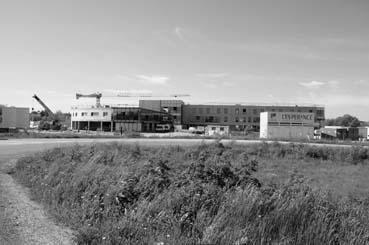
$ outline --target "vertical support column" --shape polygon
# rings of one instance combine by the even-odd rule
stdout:
[[[103,130],[103,120],[102,122],[101,120],[100,125],[101,133]]]
[[[90,121],[88,121],[88,124],[87,131],[90,131]]]
[[[80,121],[77,122],[77,126],[78,128],[77,127],[79,133],[80,128]]]
[[[113,132],[113,122],[111,120],[111,132]]]

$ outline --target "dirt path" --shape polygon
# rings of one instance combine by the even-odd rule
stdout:
[[[70,244],[74,244],[73,239],[73,232],[69,229],[56,225],[46,214],[41,205],[31,200],[28,190],[16,183],[12,177],[8,174],[6,172],[11,166],[15,164],[15,160],[7,162],[6,164],[0,164],[0,244],[25,244],[30,245],[55,244],[59,245]]]

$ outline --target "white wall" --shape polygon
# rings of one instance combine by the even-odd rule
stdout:
[[[106,108],[100,107],[102,108],[73,108],[71,111],[71,121],[97,121],[110,122],[112,119],[112,115],[113,109],[111,108]],[[91,116],[91,113],[98,113],[98,115]],[[104,112],[108,114],[104,117]],[[86,115],[82,116],[82,113],[86,113]]]
[[[269,115],[268,112],[264,112],[260,113],[260,138],[267,138],[268,136],[268,119]]]

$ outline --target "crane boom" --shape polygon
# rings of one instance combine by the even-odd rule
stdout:
[[[52,117],[56,116],[54,114],[46,104],[35,94],[34,94],[33,98],[39,102],[39,103],[45,110],[48,114],[48,115]]]
[[[101,100],[102,94],[97,92],[98,93],[88,94],[87,95],[76,93],[76,98],[77,100],[82,97],[85,98],[96,98],[96,107],[101,107],[100,98]]]

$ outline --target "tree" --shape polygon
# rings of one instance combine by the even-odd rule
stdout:
[[[357,127],[362,126],[363,122],[362,122],[356,117],[352,116],[348,114],[343,115],[345,116],[338,117],[335,119],[330,119],[326,120],[326,125],[329,126],[336,126],[353,127]]]

